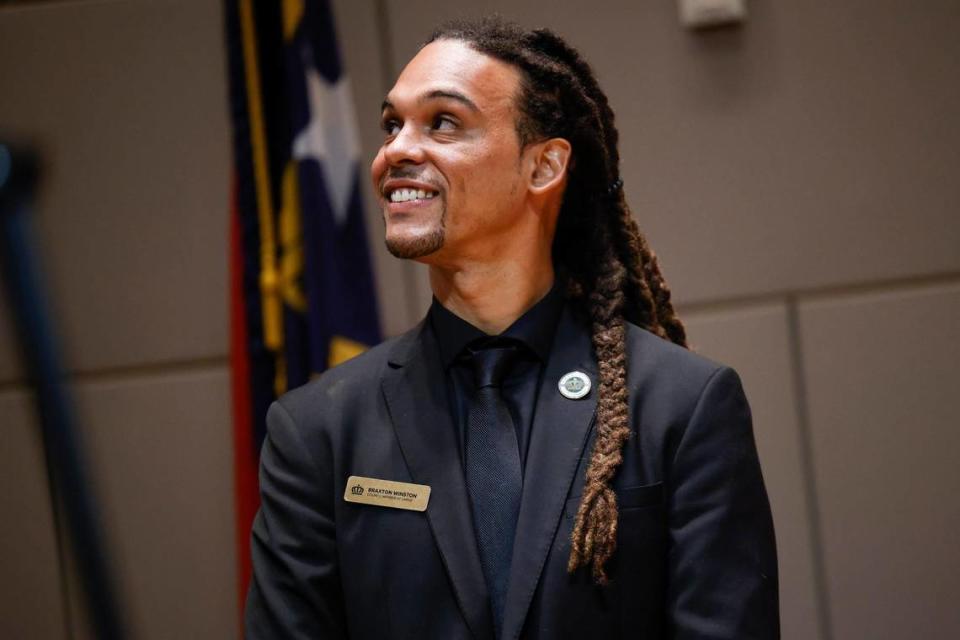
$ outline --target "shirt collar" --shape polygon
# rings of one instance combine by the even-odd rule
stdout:
[[[517,340],[526,345],[542,362],[546,362],[564,304],[564,297],[559,286],[556,282],[549,292],[539,301],[499,335]],[[439,343],[441,359],[445,368],[450,366],[467,345],[475,340],[490,336],[447,309],[434,296],[428,316]]]

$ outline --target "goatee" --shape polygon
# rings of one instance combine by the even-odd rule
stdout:
[[[443,245],[445,240],[445,234],[442,226],[425,235],[409,239],[399,239],[387,237],[384,242],[388,250],[393,256],[403,259],[414,259],[429,255],[440,249]]]

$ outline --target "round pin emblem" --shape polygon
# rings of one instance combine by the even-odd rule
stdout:
[[[565,397],[571,399],[579,399],[585,397],[589,392],[591,388],[591,383],[590,379],[585,373],[578,371],[572,371],[562,376],[559,382],[559,389],[561,394]]]

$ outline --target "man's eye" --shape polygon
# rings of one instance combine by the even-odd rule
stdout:
[[[458,124],[452,117],[445,115],[441,115],[434,118],[433,127],[436,130],[453,130],[457,128]]]
[[[401,127],[400,123],[397,121],[392,119],[388,119],[381,122],[381,127],[387,135],[396,135],[399,131]]]

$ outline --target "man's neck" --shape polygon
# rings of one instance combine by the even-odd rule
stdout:
[[[548,293],[554,282],[553,265],[548,261],[538,269],[530,269],[530,265],[519,262],[478,265],[457,269],[446,269],[435,266],[430,266],[430,282],[434,295],[443,306],[458,316],[490,335],[500,334]]]

